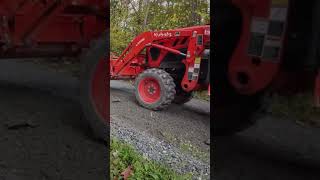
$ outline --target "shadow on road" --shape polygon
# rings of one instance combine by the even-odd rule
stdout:
[[[320,179],[320,148],[317,144],[317,136],[319,132],[309,132],[312,131],[301,127],[297,127],[293,123],[285,121],[282,122],[278,120],[274,121],[268,118],[263,120],[254,127],[238,135],[231,137],[215,137],[214,142],[215,146],[213,155],[215,167],[214,173],[217,180],[243,180],[282,180],[286,179],[295,180],[316,180]]]
[[[103,158],[107,150],[103,144],[95,142],[87,136],[88,126],[81,117],[81,109],[78,103],[75,103],[70,100],[59,97],[43,92],[27,88],[8,86],[4,88],[3,83],[0,89],[0,123],[0,149],[2,150],[0,154],[0,179],[28,180],[41,179],[104,179],[106,164]]]

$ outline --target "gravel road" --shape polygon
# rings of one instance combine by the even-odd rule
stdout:
[[[179,173],[193,173],[195,179],[210,179],[210,168],[208,163],[205,163],[198,159],[181,152],[181,150],[173,145],[164,141],[165,140],[158,139],[144,132],[138,131],[136,129],[126,125],[125,123],[118,123],[122,121],[116,118],[118,117],[112,117],[111,128],[111,137],[114,137],[134,146],[143,156],[156,161],[160,163],[164,164]]]
[[[111,105],[110,110],[111,116],[114,115],[126,119],[126,123],[130,124],[141,131],[146,131],[155,137],[162,138],[168,134],[168,136],[174,136],[169,138],[175,138],[182,141],[189,141],[203,151],[209,152],[210,148],[206,143],[210,137],[210,103],[201,100],[193,99],[184,105],[177,105],[173,104],[165,110],[159,111],[154,111],[143,108],[137,104],[134,94],[134,90],[132,85],[126,82],[120,81],[111,81],[110,86],[110,103]]]
[[[103,160],[106,150],[104,145],[98,142],[93,142],[87,135],[87,127],[81,119],[80,106],[69,99],[55,96],[48,93],[30,89],[3,85],[0,89],[0,117],[1,121],[0,132],[0,148],[2,152],[0,156],[0,179],[104,179],[99,177],[103,175]],[[290,120],[281,120],[266,116],[259,121],[257,125],[234,137],[214,139],[214,160],[215,167],[214,174],[217,180],[281,180],[285,179],[296,180],[316,180],[320,179],[319,169],[320,165],[320,145],[319,141],[320,129],[304,128],[295,124]],[[202,101],[193,101],[183,106],[171,106],[166,113],[151,112],[139,107],[135,102],[131,87],[127,83],[111,82],[112,122],[113,126],[121,129],[123,133],[117,136],[129,137],[128,142],[137,143],[137,147],[144,146],[142,136],[147,140],[146,147],[155,146],[162,144],[178,152],[183,150],[182,145],[191,145],[201,152],[208,152],[209,146],[204,143],[209,137],[208,129],[210,122],[208,117],[209,107]],[[34,78],[39,79],[30,84],[37,88],[46,89],[52,86],[57,94],[67,97],[75,91],[77,81],[64,75],[52,75],[45,70],[35,71],[39,67],[8,61],[0,61],[0,81],[14,81],[18,84],[25,84]],[[205,159],[199,153],[185,159],[188,163],[194,161],[202,165],[206,164]],[[166,156],[158,155],[156,159]],[[112,131],[115,135],[120,132]],[[51,77],[49,82],[47,77]],[[188,168],[193,166],[183,166]]]
[[[94,142],[83,133],[88,131],[87,126],[81,119],[80,106],[72,101],[78,99],[78,80],[68,74],[51,72],[45,67],[25,61],[2,60],[0,63],[0,82],[3,84],[7,83],[14,84],[25,87],[30,87],[34,89],[22,89],[19,91],[12,91],[13,85],[9,86],[8,92],[13,94],[10,96],[3,92],[3,97],[7,97],[7,101],[3,101],[3,106],[8,108],[2,112],[7,112],[10,122],[15,128],[8,128],[5,121],[3,132],[8,131],[16,132],[18,134],[25,131],[24,128],[30,131],[28,136],[24,135],[25,144],[36,144],[35,147],[39,147],[39,153],[42,157],[33,154],[28,156],[38,158],[40,162],[27,159],[19,160],[9,168],[4,165],[4,172],[15,168],[24,170],[30,164],[34,164],[36,168],[26,176],[32,179],[36,175],[41,176],[42,171],[49,172],[48,178],[56,179],[62,177],[68,179],[90,179],[94,175],[102,175],[105,165],[102,158],[107,151],[101,143]],[[149,157],[159,161],[167,160],[173,165],[181,164],[180,172],[197,172],[208,178],[209,174],[209,145],[205,144],[209,141],[209,129],[210,125],[209,112],[209,103],[195,100],[184,106],[172,106],[166,113],[160,112],[152,112],[142,108],[135,103],[134,98],[131,93],[132,89],[127,83],[119,82],[111,83],[119,85],[111,89],[111,107],[113,126],[118,122],[118,127],[115,132],[120,132],[121,137],[129,139],[126,135],[131,136],[131,140],[138,139],[137,147],[141,149],[148,146],[157,150],[164,148],[162,152],[157,155],[147,151],[143,153],[150,153]],[[61,170],[54,170],[61,168],[66,164],[72,168],[80,165],[84,161],[88,161],[87,166],[83,166],[78,173],[73,173],[74,171],[64,171],[65,175],[61,175]],[[73,158],[73,164],[67,160],[63,162],[63,151],[65,146]],[[15,100],[10,103],[17,102],[21,104],[21,109],[17,109],[14,105],[8,107],[13,96]],[[72,155],[72,151],[67,148],[73,145],[78,146],[79,152],[75,151],[76,155]],[[97,160],[94,167],[100,167],[98,172],[90,174],[93,168],[89,166]],[[11,158],[19,153],[23,154],[27,147],[25,147],[16,152]],[[52,149],[56,152],[62,152],[61,157],[51,154]],[[94,157],[89,160],[88,152],[95,152]],[[6,147],[13,140],[7,140],[6,143],[1,144]],[[42,151],[39,143],[45,141]],[[43,164],[52,164],[53,170]],[[52,123],[53,127],[46,126],[46,123]],[[36,129],[39,130],[38,134],[32,134]],[[22,114],[15,119],[14,114]],[[62,138],[66,135],[73,138]],[[43,166],[47,169],[39,171]],[[46,135],[49,131],[52,137]],[[85,153],[83,157],[79,156],[81,153]],[[189,154],[192,152],[197,152],[197,154]],[[40,116],[35,115],[39,111]],[[10,161],[4,158],[4,162]],[[172,155],[177,157],[171,159]],[[116,122],[115,119],[121,119]],[[41,140],[33,140],[38,138]],[[169,159],[166,155],[170,155]],[[39,122],[44,123],[39,125]]]
[[[182,173],[192,172],[196,175],[203,175],[203,179],[208,179],[210,174],[209,170],[210,152],[210,147],[208,143],[210,138],[210,106],[209,102],[194,99],[184,105],[176,105],[172,104],[168,109],[161,111],[153,111],[143,108],[136,102],[133,91],[133,87],[130,83],[122,81],[111,81],[110,85],[111,105],[110,110],[112,123],[111,128],[116,130],[113,134],[117,137],[124,140],[133,145],[141,152],[150,158],[166,164]]]

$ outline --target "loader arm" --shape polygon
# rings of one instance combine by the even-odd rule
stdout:
[[[132,40],[128,46],[117,59],[115,64],[114,65],[113,73],[115,77],[116,76],[119,75],[123,69],[137,57],[146,47],[153,46],[161,49],[165,49],[172,52],[177,53],[179,53],[186,56],[185,54],[177,50],[156,44],[155,42],[164,39],[169,38],[173,38],[176,36],[184,36],[189,37],[192,33],[192,31],[158,31],[156,32],[145,32],[139,35],[134,39]]]

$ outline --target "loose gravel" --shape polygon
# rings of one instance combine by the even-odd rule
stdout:
[[[164,164],[168,166],[178,172],[183,174],[191,172],[194,175],[194,179],[210,179],[210,165],[195,158],[189,155],[184,154],[177,148],[172,145],[165,142],[161,140],[155,138],[144,132],[138,131],[135,129],[125,125],[122,123],[117,123],[118,120],[116,116],[111,116],[111,136],[123,141],[131,145],[136,148],[138,152],[142,153],[142,155],[148,158]]]

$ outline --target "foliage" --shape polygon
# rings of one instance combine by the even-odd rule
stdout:
[[[208,91],[207,90],[203,90],[201,91],[196,91],[194,92],[194,96],[193,97],[197,99],[200,99],[206,101],[210,101],[210,96],[208,95]]]
[[[186,27],[196,25],[209,24],[210,0],[110,0],[110,20],[111,52],[118,54],[122,52],[133,38],[142,32],[152,30],[160,30],[171,29],[179,27]]]
[[[312,92],[306,92],[308,93],[295,94],[297,95],[289,96],[283,96],[275,94],[270,97],[269,98],[270,103],[269,108],[269,112],[274,116],[287,119],[292,119],[296,120],[297,123],[304,125],[316,127],[320,127],[320,121],[319,119],[320,115],[320,111],[318,107],[314,107],[313,96]]]
[[[111,179],[120,175],[122,171],[126,169],[131,164],[133,168],[133,174],[128,179],[148,179],[152,180],[161,179],[170,179],[174,180],[191,179],[191,174],[185,175],[180,175],[164,166],[159,164],[144,157],[138,153],[129,145],[119,141],[115,139],[112,139],[111,142],[110,163],[111,161]]]

